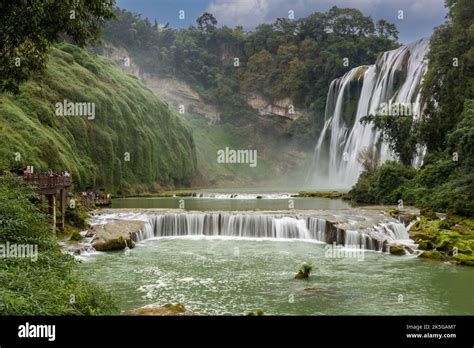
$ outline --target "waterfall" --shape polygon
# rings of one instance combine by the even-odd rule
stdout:
[[[345,240],[345,244],[344,242],[345,247],[349,247],[362,244],[361,243],[361,235],[358,231],[348,230],[346,231]]]
[[[151,216],[144,226],[139,232],[135,234],[135,239],[138,241],[155,237],[200,236],[220,236],[254,238],[304,239],[325,242],[326,221],[321,219],[297,215],[243,214],[201,213],[178,213]]]
[[[380,163],[394,158],[387,145],[382,139],[379,131],[373,130],[371,124],[363,125],[359,122],[363,116],[380,113],[381,107],[391,112],[391,107],[404,109],[411,118],[418,119],[423,107],[420,90],[420,86],[427,67],[425,56],[429,47],[429,39],[424,38],[414,43],[384,53],[374,65],[362,66],[352,69],[342,77],[335,80],[330,84],[326,103],[325,122],[315,148],[313,163],[308,178],[313,186],[328,188],[350,188],[357,180],[362,168],[357,159],[359,152],[364,149],[372,150],[373,158],[380,158]],[[424,153],[424,148],[419,146],[412,165],[421,166]]]
[[[342,229],[327,220],[303,214],[256,214],[234,213],[168,213],[157,215],[150,215],[148,220],[144,224],[142,229],[132,236],[135,242],[157,237],[214,236],[225,237],[287,239],[310,241],[342,245],[349,247],[359,246],[363,249],[381,251],[384,242],[409,241],[408,232],[402,223],[392,221],[380,223],[372,227],[359,230]]]
[[[406,240],[410,239],[406,228],[403,224],[399,223],[390,222],[388,223],[382,223],[377,226],[374,227],[376,230],[385,235],[388,235],[391,239],[396,240]]]

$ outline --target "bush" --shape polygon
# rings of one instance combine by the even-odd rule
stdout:
[[[303,264],[298,273],[295,275],[295,279],[308,279],[311,272],[313,267],[312,266],[310,263],[303,263]]]
[[[356,184],[350,192],[352,199],[358,202],[371,203],[393,204],[397,203],[399,199],[402,199],[404,194],[403,185],[410,181],[416,175],[416,170],[410,167],[405,166],[399,163],[390,161],[385,163],[371,175],[367,173],[363,173]]]
[[[31,191],[20,179],[8,175],[0,177],[0,243],[21,244],[27,244],[33,248],[37,247],[37,258],[26,258],[12,257],[0,258],[0,315],[102,315],[119,313],[114,298],[107,292],[91,282],[84,280],[82,275],[76,269],[77,261],[71,256],[61,252],[57,243],[51,236],[47,217],[31,201],[37,198]]]
[[[469,168],[458,164],[454,161],[446,159],[446,155],[438,153],[428,157],[429,162],[419,170],[394,162],[386,162],[371,175],[364,172],[349,193],[353,201],[364,203],[395,204],[402,198],[404,204],[417,206],[426,210],[441,211],[467,216],[474,216],[474,172]]]

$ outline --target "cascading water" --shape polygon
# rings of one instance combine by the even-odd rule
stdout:
[[[292,216],[244,214],[192,213],[186,214],[169,214],[152,216],[148,222],[146,222],[142,230],[137,233],[136,239],[141,240],[156,237],[197,236],[203,235],[208,236],[217,236],[259,238],[302,239],[325,242],[326,221],[316,218],[296,215]]]
[[[169,214],[151,215],[140,231],[134,235],[135,242],[157,237],[212,236],[250,238],[293,239],[329,243],[334,243],[348,247],[359,247],[364,249],[381,251],[385,240],[390,243],[401,241],[410,241],[407,231],[403,224],[398,222],[383,222],[362,230],[354,230],[338,228],[327,220],[301,214],[241,214],[219,213],[167,213]]]
[[[360,152],[364,149],[382,162],[393,157],[386,143],[382,141],[380,132],[372,129],[372,124],[363,125],[360,121],[362,117],[370,114],[375,115],[386,105],[391,112],[390,106],[394,105],[400,108],[404,107],[415,120],[419,117],[423,107],[420,86],[428,65],[425,57],[429,47],[429,39],[425,38],[411,44],[384,53],[374,65],[357,67],[349,71],[342,77],[333,81],[330,86],[326,103],[325,124],[316,145],[314,157],[308,179],[312,185],[324,188],[350,188],[357,180],[362,168],[357,158]],[[420,147],[414,161],[415,166],[421,165],[424,149]]]

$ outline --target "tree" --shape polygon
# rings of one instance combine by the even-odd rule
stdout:
[[[456,125],[459,120],[466,99],[474,99],[474,27],[473,23],[474,13],[474,2],[470,0],[447,0],[446,4],[449,11],[446,23],[436,29],[430,41],[430,50],[427,56],[429,63],[428,70],[425,76],[422,92],[424,99],[428,102],[419,127],[420,139],[427,145],[428,151],[439,152],[444,151],[448,145],[446,136]]]
[[[368,175],[373,175],[376,171],[378,168],[380,164],[380,153],[376,151],[375,152],[373,147],[364,147],[357,155],[357,160],[362,166],[364,172]]]
[[[19,84],[28,79],[33,72],[42,70],[45,66],[48,50],[52,43],[58,40],[62,37],[73,41],[79,45],[83,45],[98,38],[100,30],[105,20],[113,17],[114,0],[88,1],[65,0],[61,1],[23,1],[0,1],[0,92],[7,91],[17,92]]]
[[[261,92],[265,90],[268,85],[267,80],[271,75],[274,68],[274,61],[273,56],[266,50],[264,49],[258,53],[254,54],[249,60],[248,65],[242,77],[241,82],[242,89],[245,91],[257,92]]]
[[[372,115],[367,115],[360,120],[363,125],[372,122],[374,128],[381,131],[384,139],[388,144],[390,148],[398,157],[403,164],[410,166],[416,149],[416,140],[413,134],[413,118],[409,116]]]
[[[375,23],[376,33],[380,36],[386,38],[396,40],[394,41],[398,40],[398,36],[399,32],[396,28],[395,24],[390,23],[384,20],[385,19],[380,19]]]
[[[337,6],[333,6],[328,13],[329,23],[335,34],[344,35],[363,36],[374,33],[374,23],[370,17],[365,17],[362,12],[356,9],[346,8],[338,8]]]
[[[208,32],[214,29],[218,23],[216,19],[211,13],[205,12],[196,20],[198,24],[198,27],[201,32]]]

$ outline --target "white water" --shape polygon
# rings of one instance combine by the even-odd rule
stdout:
[[[372,149],[373,157],[380,157],[380,163],[395,157],[391,153],[386,143],[382,141],[380,132],[373,130],[371,124],[363,125],[359,122],[362,117],[370,114],[375,115],[383,103],[402,104],[412,103],[412,118],[418,119],[423,107],[423,103],[421,99],[420,86],[427,67],[425,56],[429,47],[429,39],[422,39],[414,43],[384,53],[374,65],[357,67],[347,72],[344,76],[333,81],[330,86],[326,103],[325,124],[316,145],[314,158],[309,175],[309,181],[314,186],[327,188],[350,188],[357,180],[362,169],[357,157],[360,151],[366,148]],[[347,112],[349,98],[354,98],[354,86],[359,96],[355,113],[344,119],[344,113]],[[413,164],[417,166],[421,165],[424,151],[420,146]]]
[[[144,226],[137,236],[137,240],[141,240],[156,237],[197,236],[221,236],[234,237],[257,238],[298,239],[314,240],[323,242],[325,237],[326,221],[312,217],[300,216],[289,216],[265,214],[266,215],[246,214],[193,213],[182,213],[151,216],[149,220]]]
[[[365,249],[381,251],[384,241],[391,243],[402,243],[408,245],[413,244],[404,225],[398,222],[381,222],[370,228],[357,230],[343,229],[332,227],[326,220],[311,216],[296,214],[241,214],[219,213],[168,213],[160,215],[151,215],[142,229],[133,237],[138,242],[146,239],[168,237],[179,237],[196,238],[200,237],[217,238],[271,239],[278,240],[297,240],[341,244],[349,247],[360,246]]]

